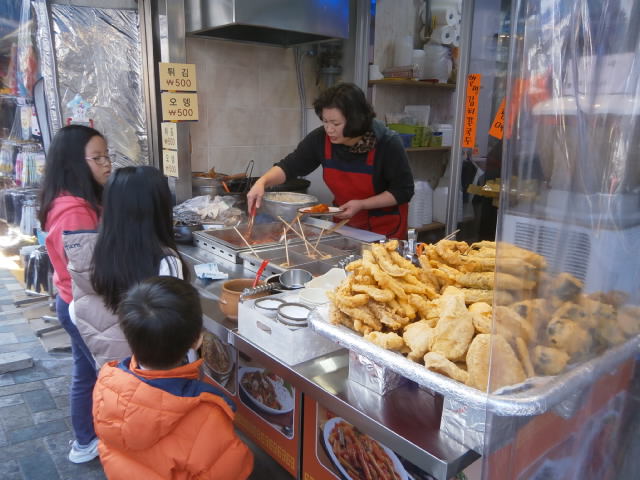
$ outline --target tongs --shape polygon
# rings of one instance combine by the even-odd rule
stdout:
[[[256,208],[255,204],[254,204],[251,209],[249,221],[248,220],[247,238],[251,237],[253,227],[255,219],[256,212]]]

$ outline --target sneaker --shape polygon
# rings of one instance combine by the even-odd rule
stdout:
[[[84,463],[88,462],[92,460],[98,456],[98,438],[96,437],[87,446],[82,446],[75,440],[71,442],[71,449],[68,456],[69,461],[76,464]]]

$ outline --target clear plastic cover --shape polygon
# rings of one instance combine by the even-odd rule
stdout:
[[[143,89],[143,76],[138,15],[136,11],[120,9],[103,9],[53,4],[51,8],[52,33],[55,50],[58,88],[63,124],[76,113],[72,110],[82,99],[88,106],[88,119],[93,120],[94,127],[106,135],[110,148],[116,155],[116,166],[147,164],[149,160]]]
[[[610,448],[622,448],[613,439],[620,435],[621,402],[613,401],[616,394],[624,395],[630,381],[630,365],[638,351],[640,328],[640,69],[640,9],[634,0],[562,0],[558,1],[524,0],[515,2],[510,67],[510,89],[506,117],[500,212],[496,246],[477,244],[477,254],[496,259],[492,333],[475,337],[466,356],[467,365],[491,359],[485,380],[494,394],[519,384],[524,391],[533,383],[555,382],[559,392],[568,375],[589,379],[577,403],[569,397],[577,392],[565,389],[566,401],[554,412],[532,418],[534,426],[557,420],[557,435],[528,437],[524,427],[507,440],[516,447],[507,458],[511,478],[534,478],[557,467],[559,474],[548,478],[581,478],[589,470],[589,478],[609,478],[614,461],[593,469],[593,456],[583,455],[602,432],[592,435],[593,428],[606,429]],[[609,352],[632,344],[603,375],[597,367]],[[486,455],[485,478],[495,478],[498,453]],[[535,442],[540,448],[538,459],[525,447]],[[495,444],[490,430],[484,445]],[[597,423],[599,415],[617,420]]]

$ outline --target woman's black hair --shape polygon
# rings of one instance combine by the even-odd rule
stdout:
[[[158,369],[168,369],[177,366],[198,339],[202,330],[202,311],[198,292],[192,285],[185,281],[176,278],[164,276],[155,276],[135,285],[125,294],[118,308],[119,323],[132,352],[140,364],[147,368]]]
[[[103,203],[103,215],[96,242],[91,269],[91,279],[95,292],[103,297],[106,307],[115,312],[122,295],[133,285],[147,278],[158,275],[161,260],[168,256],[176,256],[182,263],[183,278],[188,279],[188,269],[177,250],[173,230],[171,194],[166,179],[157,168],[148,166],[118,168],[111,176],[105,188]],[[172,276],[178,272],[171,272]]]
[[[63,192],[85,199],[98,214],[103,188],[94,178],[85,158],[85,147],[93,137],[98,136],[104,138],[102,134],[93,128],[81,125],[69,125],[58,130],[50,146],[46,156],[45,172],[40,195],[40,208],[38,216],[43,230],[45,227],[48,213],[54,200]]]
[[[363,135],[372,128],[372,121],[375,116],[375,112],[373,108],[366,98],[364,93],[359,87],[352,83],[340,83],[323,91],[313,103],[314,109],[318,117],[322,120],[322,110],[329,108],[335,108],[341,111],[346,119],[346,123],[343,132],[343,136],[353,138]]]

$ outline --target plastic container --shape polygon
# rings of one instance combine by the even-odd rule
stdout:
[[[442,135],[442,146],[453,146],[453,126],[450,124],[436,124],[432,126],[434,132],[440,132]]]
[[[438,186],[433,192],[433,221],[442,223],[446,223],[447,206],[448,190],[448,186]],[[463,218],[463,202],[462,191],[459,192],[457,221],[460,222]]]
[[[412,147],[412,142],[416,135],[414,134],[402,133],[398,134],[405,148],[409,148]]]
[[[405,35],[398,40],[395,44],[394,53],[394,66],[408,66],[412,64],[413,44],[413,36],[409,35]]]
[[[439,147],[443,146],[443,136],[442,132],[440,132],[434,131],[431,136],[429,144],[429,146],[434,147]]]
[[[411,139],[410,147],[419,147],[423,145],[425,134],[427,127],[419,125],[412,125],[396,123],[389,123],[388,128],[395,131],[400,134],[411,134],[415,135]]]

